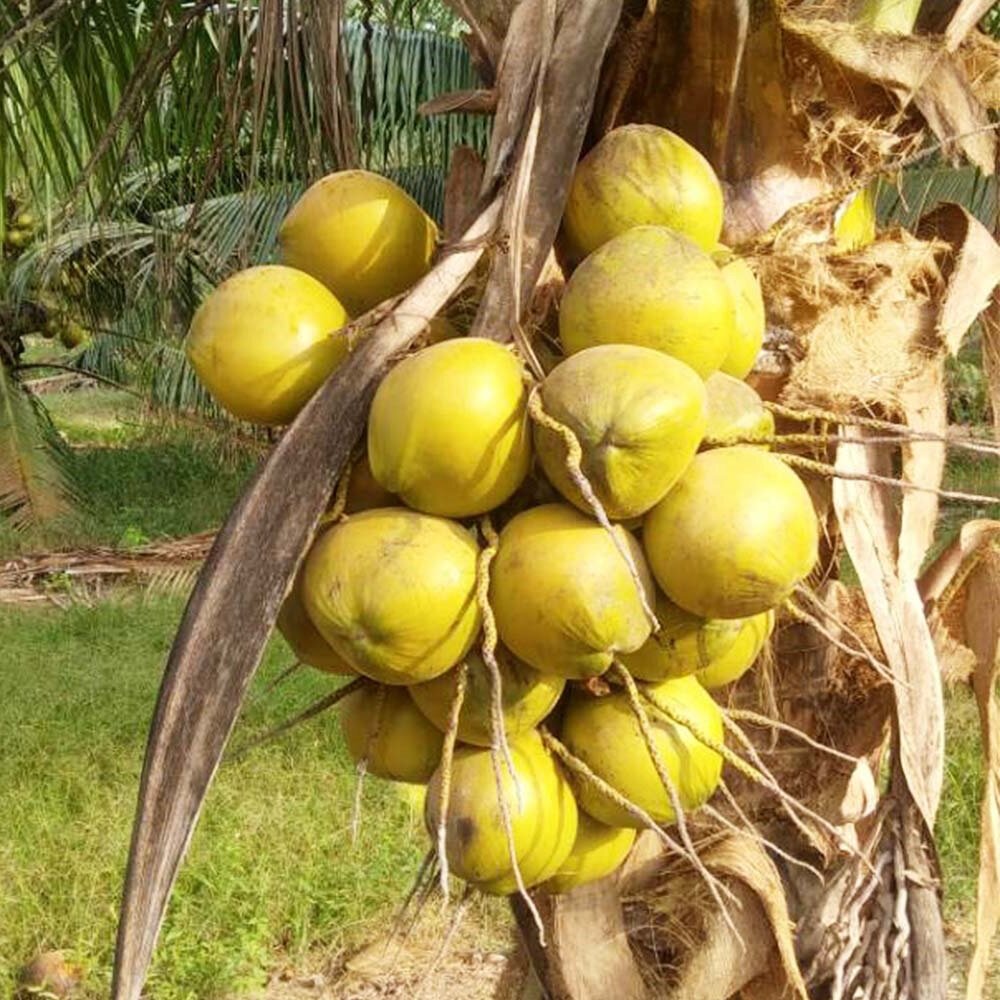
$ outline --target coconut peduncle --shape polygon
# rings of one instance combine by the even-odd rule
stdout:
[[[352,811],[350,829],[350,836],[352,845],[356,844],[360,831],[361,815],[363,795],[364,780],[367,773],[368,762],[374,751],[381,733],[388,689],[386,685],[379,683],[376,696],[372,722],[368,737],[365,753],[357,765],[357,776],[355,794]]]
[[[654,635],[660,631],[660,623],[649,601],[640,575],[632,555],[615,530],[601,502],[582,469],[582,450],[578,438],[572,429],[554,418],[545,411],[541,396],[541,385],[535,385],[529,394],[528,405],[529,415],[535,422],[557,434],[563,440],[566,450],[566,470],[591,509],[593,515],[605,530],[624,561],[632,578],[644,612],[649,622]]]
[[[364,678],[358,677],[315,702],[297,715],[260,735],[234,751],[228,762],[235,762],[244,758],[251,750],[268,743],[300,724],[331,708],[348,696],[361,689],[365,682]],[[294,664],[274,684],[284,679],[294,669],[300,664]]]
[[[491,745],[493,750],[502,754],[505,765],[514,784],[519,809],[521,805],[521,797],[503,720],[502,695],[502,679],[496,657],[498,638],[495,617],[489,601],[490,567],[498,551],[499,538],[488,515],[480,520],[480,530],[487,544],[480,552],[477,568],[477,586],[476,597],[482,619],[483,635],[481,650],[482,658],[490,673],[491,697]]]
[[[456,685],[449,712],[448,723],[442,751],[441,766],[441,780],[439,794],[439,815],[436,836],[436,845],[438,862],[440,869],[440,887],[446,902],[449,897],[449,874],[446,847],[447,816],[450,802],[452,765],[459,724],[459,720],[466,692],[468,672],[468,664],[463,660],[456,668]]]
[[[634,679],[621,662],[616,660],[610,670],[622,683],[660,781],[667,793],[674,813],[678,831],[686,858],[705,883],[728,925],[735,936],[741,939],[723,895],[731,902],[736,902],[736,898],[729,888],[713,875],[702,862],[689,831],[683,806],[676,785],[668,771],[655,741],[648,715],[643,705]]]

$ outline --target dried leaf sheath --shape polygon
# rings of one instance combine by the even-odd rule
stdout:
[[[210,553],[187,608],[168,661],[153,720],[142,777],[118,935],[112,995],[115,1000],[138,1000],[175,876],[192,835],[204,799],[278,611],[337,476],[361,433],[374,389],[388,360],[423,331],[426,320],[440,309],[475,265],[499,211],[494,201],[464,234],[469,247],[445,256],[326,383],[289,428],[227,520]]]

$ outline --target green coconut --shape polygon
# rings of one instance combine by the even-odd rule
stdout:
[[[764,645],[774,628],[775,616],[773,610],[745,619],[735,643],[731,647],[717,657],[708,665],[697,672],[696,678],[705,688],[712,690],[723,687],[737,680],[747,672],[757,659]]]
[[[500,674],[504,729],[509,739],[535,727],[552,711],[563,691],[566,679],[550,674],[543,674],[521,662],[502,646],[497,646],[496,655]],[[482,746],[490,746],[492,741],[491,726],[492,689],[489,671],[479,653],[473,650],[463,659],[467,666],[467,680],[458,726],[458,738],[461,742]],[[456,691],[459,665],[439,677],[409,689],[413,700],[429,720],[443,732],[447,731],[450,712]]]
[[[380,696],[380,685],[366,682],[361,688],[344,698],[338,707],[339,719],[346,746],[355,763],[366,762],[366,771],[378,777],[410,784],[420,784],[428,782],[440,762],[444,736],[421,713],[404,688],[384,686]]]
[[[600,525],[566,504],[549,504],[527,510],[514,517],[501,532],[498,553],[491,568],[490,598],[500,639],[516,656],[542,672],[573,679],[599,675],[609,667],[616,653],[637,649],[651,633],[638,590],[625,561],[608,534]],[[616,525],[615,531],[632,555],[649,603],[655,596],[639,545],[627,531]]]
[[[580,259],[615,237],[635,227],[649,224],[669,227],[689,237],[708,251],[718,240],[723,224],[723,192],[711,165],[692,145],[668,130],[650,124],[629,124],[609,131],[577,165],[568,197],[563,226],[572,255]]]
[[[574,846],[578,825],[577,807],[569,784],[534,730],[512,739],[510,746],[517,786],[502,761],[500,765],[500,784],[511,822],[515,854],[522,879],[527,887],[542,883],[560,869]],[[477,747],[458,747],[452,764],[450,797],[445,828],[446,855],[452,872],[488,894],[505,895],[517,890],[504,828],[491,750]],[[439,820],[441,770],[436,771],[428,787],[425,816],[428,832],[435,838]]]
[[[744,625],[744,619],[707,619],[688,613],[660,594],[657,599],[656,614],[661,626],[660,631],[652,636],[635,652],[621,654],[621,660],[634,677],[647,681],[657,681],[693,674],[710,666],[729,651],[740,635]]]
[[[572,695],[563,718],[561,738],[569,750],[612,788],[648,813],[656,822],[673,823],[677,817],[644,740],[639,724],[624,692],[596,698],[582,689]],[[720,782],[722,757],[695,737],[685,726],[677,725],[647,705],[654,742],[684,810],[693,811],[706,802]],[[688,676],[649,685],[650,694],[662,704],[675,707],[697,722],[699,729],[720,744],[723,740],[723,724],[719,708],[695,678]],[[578,803],[593,819],[612,827],[642,828],[643,823],[591,784],[580,782],[577,788]]]
[[[749,384],[722,372],[715,372],[704,381],[707,394],[707,417],[705,440],[713,446],[747,442],[756,439],[767,440],[775,435],[775,424],[773,416],[765,407],[759,395]]]
[[[589,348],[567,358],[545,379],[540,391],[546,413],[573,431],[582,449],[581,469],[611,519],[628,519],[641,515],[659,501],[675,483],[696,453],[706,420],[706,394],[703,380],[686,364],[650,348],[617,344]],[[537,422],[534,429],[535,448],[546,476],[566,499],[589,515],[591,508],[566,470],[567,446],[561,434]]]
[[[664,593],[681,608],[706,618],[734,618],[755,615],[780,605],[812,570],[818,555],[817,518],[808,492],[796,473],[774,455],[753,447],[741,446],[703,451],[692,462],[679,482],[644,519],[643,544],[651,570]]]
[[[703,377],[720,368],[729,353],[736,335],[736,314],[731,295],[719,268],[705,250],[683,235],[658,226],[640,226],[614,238],[595,251],[577,268],[567,285],[559,314],[560,340],[567,356],[600,344],[631,344],[656,349],[687,364]]]

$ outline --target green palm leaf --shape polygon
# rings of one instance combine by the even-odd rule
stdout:
[[[0,514],[5,515],[15,529],[26,529],[71,510],[74,497],[68,466],[66,450],[44,409],[30,393],[25,391],[5,367],[0,364]]]

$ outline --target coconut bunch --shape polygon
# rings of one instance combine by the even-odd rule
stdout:
[[[515,348],[439,327],[385,376],[372,401],[365,443],[338,483],[278,619],[278,626],[302,663],[351,677],[338,707],[346,746],[363,771],[389,780],[427,786],[425,819],[443,868],[486,893],[505,894],[538,886],[559,893],[609,874],[623,863],[639,828],[666,829],[705,804],[719,785],[724,762],[742,762],[725,744],[726,714],[713,696],[753,666],[774,627],[775,612],[811,571],[817,558],[817,522],[809,494],[795,472],[770,450],[774,420],[746,379],[761,346],[765,313],[760,285],[751,267],[719,242],[724,208],[721,187],[708,162],[680,137],[658,127],[629,125],[610,132],[578,163],[560,241],[569,276],[557,316],[562,357],[548,374],[530,370]],[[195,316],[186,347],[194,368],[219,403],[241,418],[270,426],[289,423],[350,351],[357,317],[404,290],[429,269],[437,240],[436,226],[401,189],[369,172],[347,171],[321,179],[294,205],[281,230],[282,263],[237,273],[212,293]]]

